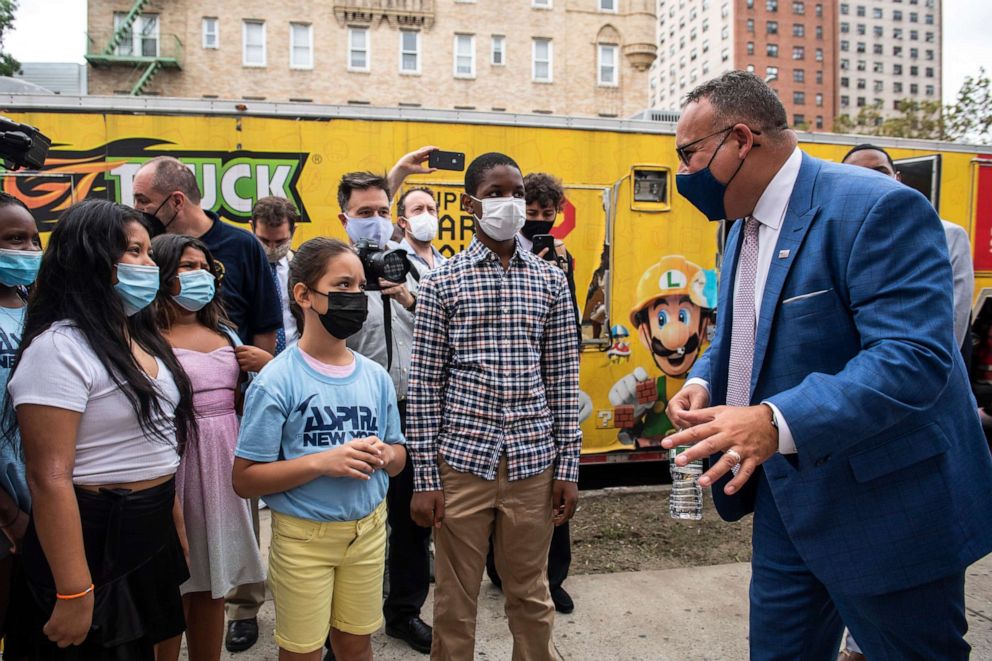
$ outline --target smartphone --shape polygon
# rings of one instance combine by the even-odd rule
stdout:
[[[533,244],[532,251],[534,254],[538,254],[546,248],[548,249],[543,258],[548,261],[555,261],[556,257],[555,248],[555,238],[549,234],[538,234],[533,236]]]
[[[428,163],[428,167],[445,170],[460,171],[465,170],[465,154],[460,152],[455,152],[436,150],[429,154]]]

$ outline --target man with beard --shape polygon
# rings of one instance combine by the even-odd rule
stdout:
[[[619,437],[622,443],[632,445],[640,438],[655,444],[674,428],[664,411],[669,399],[667,377],[683,380],[699,355],[712,315],[713,305],[710,301],[707,272],[678,254],[663,258],[644,273],[638,285],[636,303],[630,314],[630,319],[642,343],[650,352],[655,364],[662,373],[653,384],[644,368],[639,368],[616,383],[609,393],[609,398],[614,407],[634,407],[631,424],[622,428]],[[617,420],[623,420],[625,415],[616,415]]]

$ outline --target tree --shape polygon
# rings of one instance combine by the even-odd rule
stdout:
[[[18,0],[0,0],[0,76],[12,76],[20,72],[21,68],[20,64],[13,56],[8,53],[4,52],[4,38],[11,29],[14,21],[14,15],[18,7]]]
[[[992,84],[983,66],[976,77],[966,77],[958,93],[956,102],[947,108],[947,131],[955,139],[985,144],[992,143]]]

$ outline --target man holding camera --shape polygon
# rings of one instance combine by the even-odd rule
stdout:
[[[389,184],[386,177],[369,172],[354,172],[343,175],[338,188],[339,218],[365,267],[368,315],[361,331],[347,339],[348,347],[383,366],[390,374],[396,389],[401,425],[405,430],[406,400],[414,320],[416,277],[411,270],[406,253],[389,240],[393,230],[390,214]],[[415,650],[428,654],[432,641],[432,629],[420,619],[420,612],[429,590],[429,531],[412,523],[409,510],[413,484],[412,467],[391,480],[388,494],[389,552],[387,563],[390,587],[384,606],[387,634],[405,641]]]

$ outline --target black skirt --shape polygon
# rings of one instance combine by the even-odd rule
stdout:
[[[179,586],[190,577],[172,516],[175,493],[174,479],[161,485],[137,492],[126,490],[101,490],[98,494],[76,488],[86,557],[95,587],[95,599],[92,628],[82,645],[59,649],[41,630],[49,618],[56,602],[54,581],[32,521],[23,542],[23,580],[14,580],[16,594],[12,595],[12,615],[8,620],[4,659],[58,661],[154,661],[154,644],[184,633],[185,623]]]

